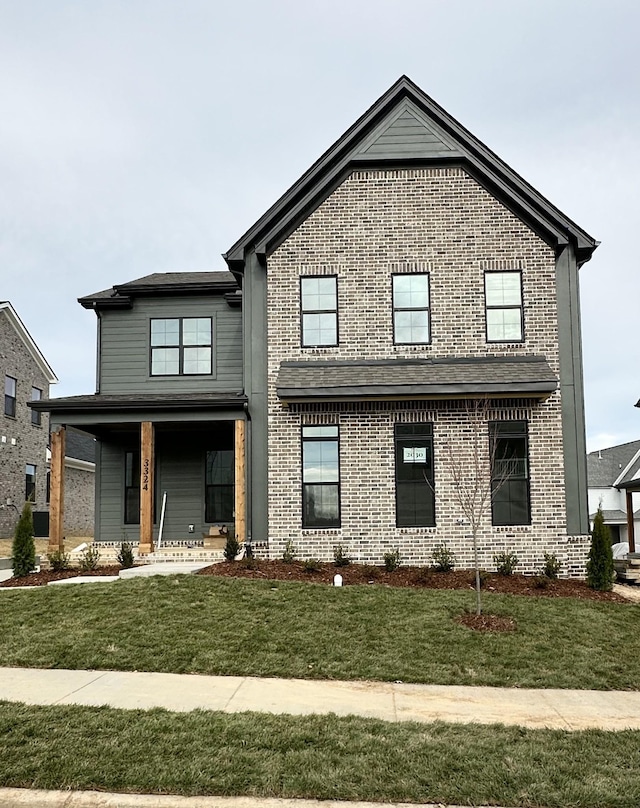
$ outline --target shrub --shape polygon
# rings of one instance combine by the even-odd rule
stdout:
[[[226,561],[231,562],[235,561],[236,557],[240,551],[240,545],[235,536],[230,533],[227,536],[223,554]]]
[[[401,563],[399,548],[397,548],[393,551],[385,552],[383,557],[385,569],[388,572],[393,572],[400,567]]]
[[[496,565],[497,571],[500,575],[507,576],[512,575],[519,561],[515,553],[508,552],[505,552],[494,555],[493,560]]]
[[[246,556],[238,562],[241,567],[245,569],[252,570],[257,569],[257,561],[252,553]]]
[[[334,548],[334,563],[336,567],[341,567],[349,565],[351,562],[351,558],[347,554],[341,543]]]
[[[121,543],[116,558],[119,563],[125,570],[134,566],[133,546],[127,541]]]
[[[33,520],[30,502],[25,502],[22,512],[15,529],[14,537],[12,547],[12,556],[13,576],[18,577],[26,576],[35,569],[35,548],[33,524]]]
[[[543,590],[548,588],[550,583],[550,578],[545,575],[539,575],[534,577],[533,584],[536,589],[541,589]]]
[[[98,547],[94,543],[85,549],[82,554],[79,563],[80,569],[83,571],[91,571],[97,569],[100,557],[100,552]]]
[[[70,569],[70,558],[69,554],[59,550],[54,551],[54,552],[47,554],[47,558],[52,571],[58,572]]]
[[[560,571],[560,563],[554,553],[552,554],[544,553],[544,560],[545,562],[542,571],[543,576],[548,579],[557,579]]]
[[[320,571],[321,567],[321,563],[318,559],[314,558],[308,558],[303,563],[303,568],[305,572],[311,574]]]
[[[612,588],[614,568],[609,528],[605,525],[601,508],[599,507],[595,517],[591,540],[591,546],[587,563],[587,583],[590,588],[606,592]]]
[[[292,540],[288,540],[284,551],[282,556],[282,560],[286,563],[292,563],[295,558],[295,553],[294,546]]]
[[[434,561],[434,566],[437,571],[442,572],[448,572],[453,570],[456,563],[456,559],[454,553],[443,543],[435,547],[432,552],[432,557]]]
[[[417,569],[414,575],[414,581],[421,585],[426,585],[429,583],[430,571],[431,573],[430,567],[424,566]]]
[[[364,576],[370,581],[378,580],[381,576],[381,570],[378,566],[372,565],[363,565],[362,570]]]

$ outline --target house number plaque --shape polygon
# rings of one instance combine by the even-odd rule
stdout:
[[[148,458],[145,458],[143,465],[143,483],[142,487],[144,491],[148,490],[149,478],[149,472],[150,462]]]

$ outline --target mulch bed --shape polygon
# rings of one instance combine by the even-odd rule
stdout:
[[[382,567],[369,565],[351,564],[338,568],[332,563],[321,563],[315,572],[306,571],[302,562],[287,563],[280,560],[253,559],[215,564],[202,570],[196,574],[264,580],[296,581],[324,584],[333,584],[334,574],[339,573],[343,578],[343,585],[366,584],[433,589],[461,589],[472,590],[476,587],[474,570],[455,570],[444,573],[425,567],[402,566],[390,574]],[[546,597],[567,597],[609,602],[628,603],[626,599],[613,592],[601,592],[590,589],[584,581],[572,579],[551,579],[515,574],[505,576],[494,573],[484,573],[483,592]]]
[[[42,586],[47,584],[51,581],[59,580],[81,576],[117,576],[122,568],[119,564],[100,566],[97,570],[85,571],[74,569],[55,572],[51,570],[31,573],[27,576],[19,577],[13,577],[3,582],[0,582],[0,587]]]
[[[474,613],[464,613],[457,618],[458,622],[474,630],[483,632],[498,631],[502,632],[515,631],[517,627],[515,620],[511,618],[488,613],[483,613],[479,615]]]

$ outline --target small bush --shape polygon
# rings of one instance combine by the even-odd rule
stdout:
[[[393,572],[399,568],[401,564],[401,560],[400,555],[399,548],[397,548],[393,551],[385,552],[383,557],[385,569],[388,572]]]
[[[550,584],[550,577],[545,575],[539,575],[534,577],[533,582],[534,588],[543,590],[548,588]]]
[[[519,560],[515,553],[508,552],[505,552],[494,555],[493,559],[499,574],[505,576],[511,576],[519,562]]]
[[[22,512],[15,529],[12,547],[12,559],[13,575],[16,577],[22,577],[27,575],[35,569],[35,548],[33,524],[33,520],[30,502],[25,502]]]
[[[544,553],[544,564],[542,574],[546,579],[557,579],[560,571],[560,563],[554,553],[552,554]]]
[[[63,551],[57,550],[46,555],[51,569],[51,570],[56,572],[70,570],[70,556]]]
[[[293,563],[295,556],[295,551],[294,546],[292,540],[288,540],[284,551],[282,556],[282,560],[286,563]]]
[[[133,548],[130,543],[125,541],[121,543],[117,554],[116,558],[121,567],[125,569],[132,568],[134,565],[134,559]]]
[[[303,568],[306,573],[310,574],[318,572],[321,570],[321,563],[318,559],[314,558],[308,558],[303,563]]]
[[[425,566],[418,568],[414,576],[414,581],[420,585],[424,585],[428,584],[429,580],[429,576],[431,571],[429,567]]]
[[[227,536],[223,554],[226,561],[231,562],[235,561],[236,557],[240,551],[240,545],[235,536],[230,533]]]
[[[480,569],[479,574],[480,584],[481,588],[484,588],[490,579],[490,573],[484,569]],[[475,577],[474,582],[475,584]]]
[[[444,544],[437,545],[432,552],[432,557],[434,561],[434,566],[437,571],[442,572],[449,572],[454,569],[456,562],[455,554]]]
[[[336,567],[341,567],[349,565],[351,562],[351,558],[347,554],[341,543],[334,548],[334,563]]]
[[[100,551],[96,544],[92,544],[83,551],[79,563],[80,569],[83,571],[91,571],[97,569],[100,557]]]
[[[613,558],[609,528],[604,523],[604,519],[601,508],[599,507],[594,520],[591,542],[591,546],[587,563],[587,583],[590,588],[606,592],[612,588],[614,572]]]
[[[241,567],[245,569],[252,570],[256,569],[258,565],[256,560],[253,554],[247,555],[242,559],[238,562]]]
[[[362,570],[364,576],[369,580],[378,580],[381,576],[382,573],[380,567],[373,565],[363,565]]]

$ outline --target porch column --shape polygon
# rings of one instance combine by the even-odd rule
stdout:
[[[57,431],[51,432],[50,489],[49,524],[49,536],[48,551],[52,553],[57,551],[64,552],[64,466],[66,435],[66,427],[60,427]]]
[[[629,553],[635,553],[634,519],[632,497],[633,491],[626,489],[626,504],[627,526],[628,533]]]
[[[140,534],[139,553],[146,554],[153,552],[154,547],[153,538],[153,516],[154,464],[154,423],[146,421],[141,423],[140,506]]]
[[[246,477],[245,454],[245,438],[246,422],[239,419],[235,421],[235,440],[234,444],[235,468],[235,500],[234,504],[235,516],[235,536],[238,542],[242,543],[246,541]]]

